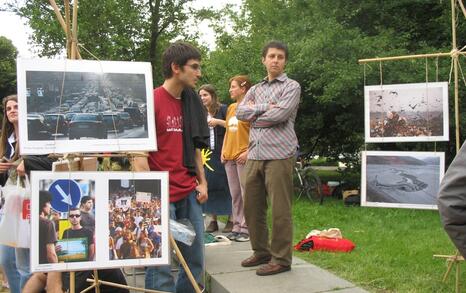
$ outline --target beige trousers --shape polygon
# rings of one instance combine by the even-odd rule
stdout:
[[[248,160],[246,164],[245,177],[245,196],[244,209],[246,221],[249,230],[251,245],[255,255],[259,257],[272,256],[272,262],[286,266],[291,265],[292,257],[292,237],[293,233],[292,224],[292,216],[291,211],[292,207],[293,185],[292,177],[295,158],[293,157],[288,159],[259,161],[257,160]],[[272,215],[272,225],[271,238],[269,243],[269,233],[267,225],[267,210],[268,208],[267,197],[269,197]]]

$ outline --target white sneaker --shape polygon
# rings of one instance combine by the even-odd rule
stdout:
[[[235,239],[235,241],[240,242],[246,242],[250,240],[249,235],[245,233],[239,233],[239,234]]]

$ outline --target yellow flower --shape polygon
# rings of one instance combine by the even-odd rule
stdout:
[[[207,168],[213,172],[214,170],[208,163],[209,160],[210,162],[210,156],[212,153],[212,151],[208,149],[202,149],[201,152],[202,161],[203,165],[207,167]]]

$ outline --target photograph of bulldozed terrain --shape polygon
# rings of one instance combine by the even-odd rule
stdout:
[[[436,209],[436,199],[439,188],[440,182],[444,172],[444,153],[436,152],[395,152],[369,151],[363,152],[362,179],[362,205],[370,206],[415,208]]]

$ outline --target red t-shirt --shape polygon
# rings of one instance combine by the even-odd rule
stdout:
[[[177,99],[170,94],[167,90],[160,86],[154,90],[154,101],[157,144],[158,151],[154,152],[149,152],[149,157],[148,159],[150,170],[155,171],[169,171],[169,193],[170,202],[176,202],[188,196],[190,192],[194,190],[196,186],[196,177],[189,174],[188,170],[183,164],[183,128],[182,105],[181,100]]]

